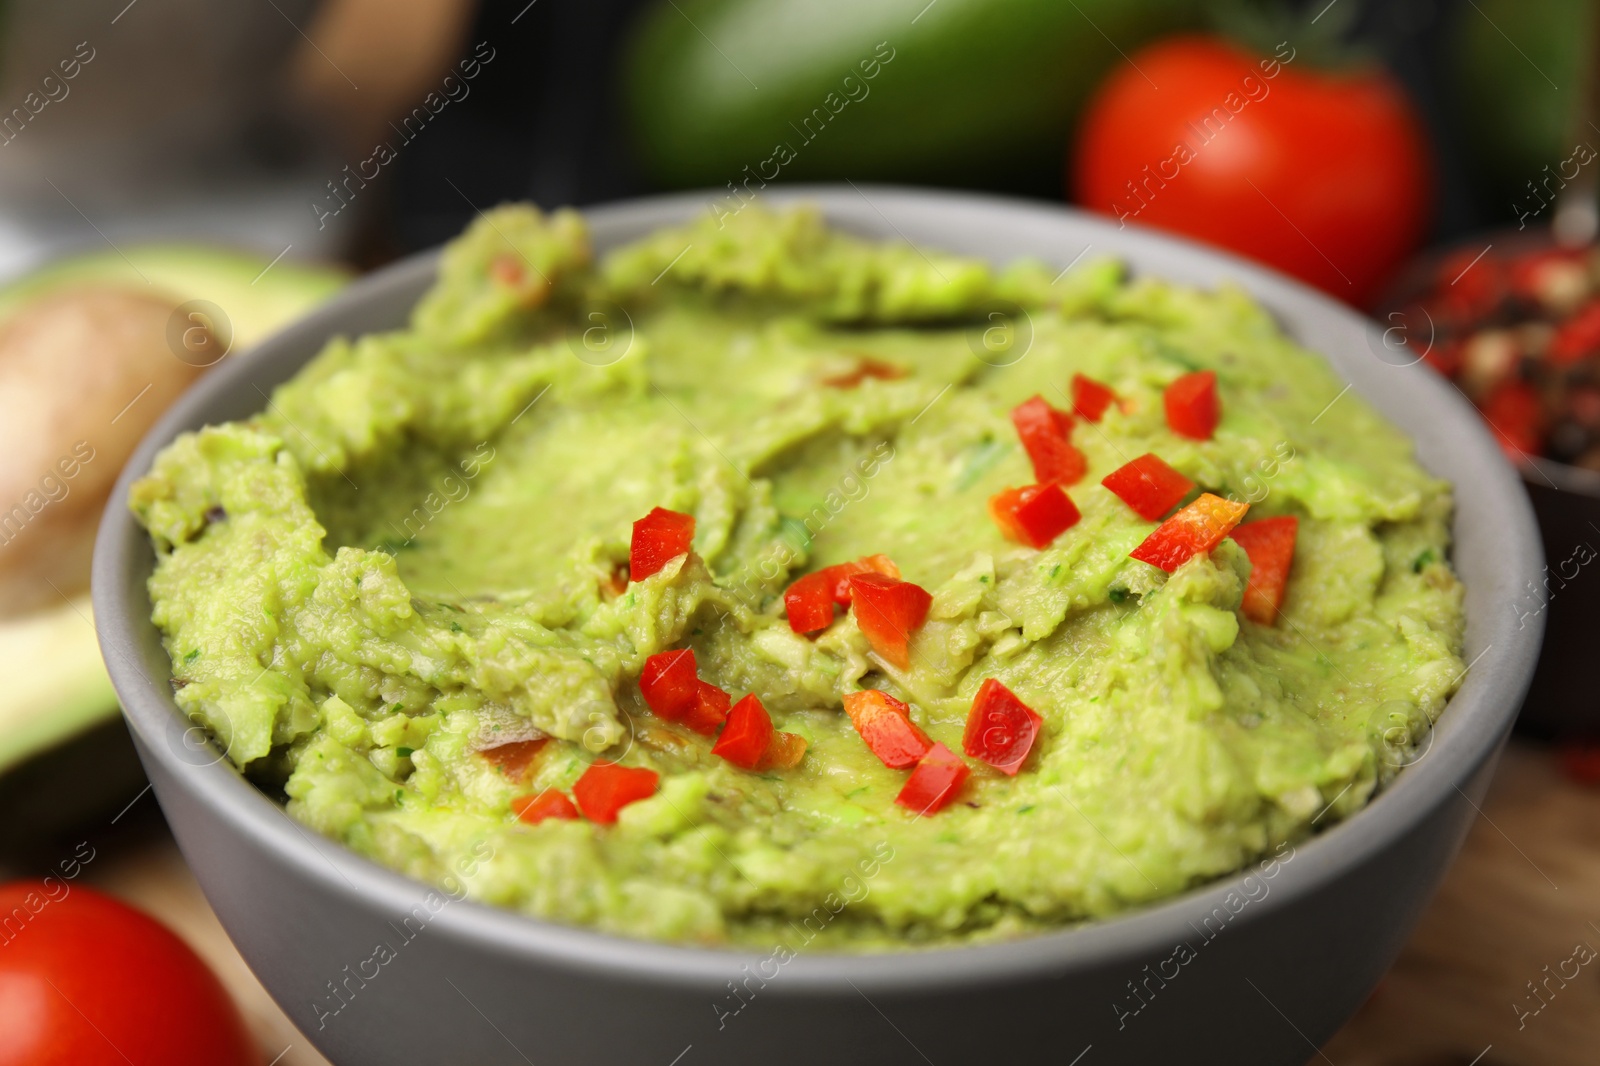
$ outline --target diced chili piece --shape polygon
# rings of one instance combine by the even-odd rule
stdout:
[[[518,288],[523,285],[526,275],[523,264],[515,255],[502,254],[497,256],[490,262],[489,275],[497,282],[510,288]]]
[[[1146,453],[1123,465],[1103,479],[1102,483],[1144,519],[1158,522],[1195,487],[1195,483],[1153,453]]]
[[[849,578],[854,612],[858,626],[872,648],[892,664],[902,669],[910,667],[909,645],[911,637],[924,623],[932,601],[931,595],[919,585],[876,573],[862,573]]]
[[[1038,482],[1042,483],[1059,482],[1070,485],[1081,479],[1087,470],[1087,460],[1070,441],[1070,432],[1073,424],[1071,415],[1052,406],[1038,394],[1012,410],[1011,419],[1030,459]]]
[[[834,590],[839,581],[831,572],[832,567],[803,576],[791,584],[784,594],[785,609],[790,628],[797,633],[812,633],[826,628],[833,623],[835,612],[835,599]]]
[[[865,379],[888,380],[897,380],[905,377],[908,372],[900,366],[870,357],[860,357],[854,370],[822,379],[822,384],[833,388],[848,389],[859,387]]]
[[[1009,539],[1036,549],[1046,548],[1059,535],[1076,524],[1082,518],[1079,510],[1059,484],[1050,483],[1005,489],[989,499],[990,515]]]
[[[932,742],[911,719],[909,708],[906,704],[879,690],[862,690],[844,694],[843,704],[854,726],[872,752],[889,768],[902,769],[916,764],[932,746]]]
[[[853,600],[849,579],[859,573],[874,573],[898,580],[901,576],[900,570],[889,556],[881,554],[867,555],[855,562],[836,565],[826,570],[834,576],[836,582],[833,591],[835,601],[839,606],[848,608]]]
[[[519,820],[535,826],[546,819],[576,820],[581,817],[578,809],[564,792],[554,789],[547,789],[535,796],[522,796],[512,800],[511,809]]]
[[[1006,774],[1014,776],[1018,772],[1034,745],[1042,724],[1042,718],[997,679],[989,678],[982,683],[972,703],[963,737],[963,748],[967,755],[985,762]]]
[[[798,734],[783,732],[775,732],[757,768],[758,770],[779,769],[789,769],[799,764],[803,757],[808,745],[806,740]]]
[[[588,768],[572,787],[577,805],[585,817],[599,824],[611,824],[616,822],[620,810],[627,805],[650,797],[656,793],[660,776],[657,772],[643,768],[631,768],[608,762],[596,762]]]
[[[1558,326],[1546,351],[1547,360],[1558,365],[1569,365],[1589,356],[1600,354],[1600,298],[1587,303],[1572,316]]]
[[[757,696],[749,694],[732,706],[720,735],[711,749],[711,753],[747,770],[756,769],[766,753],[775,733],[770,716]]]
[[[970,774],[970,769],[962,759],[942,744],[935,744],[916,766],[896,799],[896,803],[921,815],[933,814],[947,806],[955,797]]]
[[[1220,418],[1215,372],[1207,370],[1183,375],[1170,384],[1163,393],[1167,424],[1171,430],[1179,435],[1198,440],[1210,440]]]
[[[519,779],[526,775],[534,759],[548,742],[549,737],[541,737],[531,740],[515,741],[480,750],[479,754],[509,777]]]
[[[1481,409],[1484,417],[1505,452],[1515,460],[1527,455],[1538,455],[1541,450],[1543,422],[1542,404],[1538,394],[1532,386],[1522,381],[1510,380],[1497,385],[1482,402]]]
[[[729,694],[719,687],[708,682],[698,681],[695,702],[682,719],[682,723],[692,730],[706,736],[714,735],[727,719],[731,702]]]
[[[1175,514],[1150,534],[1130,555],[1170,573],[1195,556],[1208,553],[1227,537],[1249,509],[1249,504],[1227,500],[1210,493],[1205,493]]]
[[[1255,521],[1237,526],[1230,535],[1243,548],[1250,559],[1252,568],[1241,608],[1246,617],[1259,624],[1272,625],[1283,600],[1296,546],[1298,519],[1293,516],[1279,516]]]
[[[630,575],[633,581],[643,580],[658,572],[672,560],[690,551],[695,528],[694,516],[656,507],[643,518],[633,523],[630,557]]]
[[[700,686],[693,649],[676,649],[655,654],[646,659],[639,680],[641,693],[646,703],[657,716],[674,721],[682,720],[694,709]]]
[[[860,563],[870,571],[889,577],[897,579],[901,578],[901,571],[895,562],[888,556],[884,554],[872,554],[861,558]],[[842,595],[849,596],[848,590],[845,590]]]
[[[833,622],[833,605],[848,608],[852,602],[849,579],[856,574],[875,573],[898,579],[901,571],[888,556],[878,554],[864,557],[860,561],[837,564],[804,576],[793,583],[785,593],[785,607],[790,626],[795,632],[808,633],[823,629]]]
[[[1106,385],[1080,374],[1074,374],[1071,384],[1073,405],[1076,413],[1090,422],[1098,423],[1109,406],[1116,401],[1116,394]]]
[[[617,598],[626,592],[628,580],[621,568],[617,567],[602,577],[599,582],[599,587],[603,598],[609,600]]]

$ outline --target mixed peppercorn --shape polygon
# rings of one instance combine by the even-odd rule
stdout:
[[[1400,302],[1385,317],[1387,345],[1403,339],[1429,364],[1456,383],[1479,408],[1501,445],[1513,458],[1534,454],[1600,471],[1600,253],[1594,247],[1548,248],[1505,254],[1491,247],[1482,251],[1469,249],[1442,259],[1420,293]]]
[[[1240,609],[1250,621],[1271,626],[1279,612],[1295,550],[1299,522],[1289,515],[1240,524],[1250,505],[1205,492],[1173,512],[1197,485],[1153,453],[1145,453],[1108,474],[1101,483],[1143,519],[1161,523],[1129,555],[1170,573],[1231,535],[1253,564]],[[1078,374],[1072,382],[1073,412],[1059,411],[1037,394],[1011,411],[1011,421],[1030,460],[1036,482],[1006,489],[989,499],[990,513],[1005,537],[1036,550],[1047,547],[1082,517],[1066,490],[1087,474],[1088,460],[1070,441],[1076,416],[1097,423],[1118,399],[1109,387]],[[800,764],[808,745],[802,736],[777,730],[758,696],[751,692],[735,702],[728,692],[700,678],[693,649],[666,650],[646,658],[639,679],[641,696],[654,715],[715,739],[709,752],[747,771],[784,770]],[[832,626],[838,608],[851,613],[873,653],[896,669],[910,669],[912,637],[926,621],[933,598],[927,590],[903,578],[894,561],[882,554],[817,570],[794,580],[782,597],[791,630],[807,636]],[[908,705],[882,690],[866,689],[844,694],[843,709],[868,749],[889,768],[911,771],[895,802],[920,816],[939,811],[954,799],[972,771],[965,760],[915,725]],[[1044,719],[999,680],[988,677],[973,698],[963,734],[962,752],[1010,777],[1018,774],[1039,737]],[[660,775],[650,770],[597,761],[574,783],[572,799],[554,788],[513,801],[512,811],[524,822],[585,817],[599,824],[614,823],[622,807],[655,794]],[[691,551],[695,517],[657,507],[634,523],[629,562],[630,581],[644,580]],[[1162,394],[1166,421],[1172,432],[1189,439],[1210,440],[1221,417],[1214,372],[1200,371],[1177,378]]]

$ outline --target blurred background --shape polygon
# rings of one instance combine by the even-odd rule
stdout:
[[[1536,684],[1484,821],[1411,947],[1372,1001],[1326,1051],[1343,1063],[1590,1063],[1600,1040],[1600,980],[1591,973],[1532,1025],[1531,979],[1556,955],[1537,930],[1600,920],[1600,717],[1582,665],[1600,642],[1600,585],[1587,566],[1600,545],[1600,261],[1593,252],[1600,176],[1600,17],[1592,0],[878,0],[73,0],[0,0],[0,672],[0,872],[37,875],[91,840],[87,877],[166,919],[221,973],[263,1044],[285,1064],[321,1062],[258,989],[221,934],[159,822],[100,666],[86,592],[94,526],[122,461],[163,408],[199,375],[332,296],[353,277],[451,238],[482,209],[507,200],[582,205],[671,190],[700,189],[710,214],[732,211],[773,183],[843,181],[953,187],[1061,203],[1202,240],[1269,264],[1375,316],[1386,331],[1375,358],[1433,365],[1477,405],[1524,477],[1546,535],[1549,637]],[[1524,859],[1561,867],[1583,894],[1503,875]]]

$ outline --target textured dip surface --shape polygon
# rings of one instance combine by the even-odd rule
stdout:
[[[872,951],[1015,935],[1116,913],[1236,870],[1359,810],[1408,759],[1461,677],[1462,593],[1449,561],[1450,488],[1414,463],[1410,445],[1244,294],[1126,278],[1117,264],[1003,266],[834,233],[809,209],[706,219],[594,257],[580,216],[508,206],[486,216],[446,250],[439,280],[402,331],[333,341],[252,418],[180,436],[133,488],[131,505],[159,555],[148,589],[173,665],[174,697],[241,769],[306,825],[406,874],[540,917],[646,938]],[[1099,483],[1108,472],[1152,451],[1207,491],[1252,504],[1249,518],[1296,515],[1300,533],[1281,617],[1261,626],[1239,612],[1251,562],[1231,539],[1168,573],[1128,555],[1155,528]],[[907,775],[878,761],[840,707],[844,693],[874,687],[904,700],[925,733],[958,753],[973,694],[993,676],[1043,717],[1034,751],[1014,778],[977,763],[955,803],[924,818],[893,803]],[[1083,518],[1041,551],[1004,540],[986,508],[992,494],[1034,480],[1008,412],[1034,393],[1067,410],[1069,381],[1078,372],[1110,385],[1122,402],[1072,430],[1090,472],[1068,490]],[[648,655],[687,646],[706,682],[761,698],[777,726],[809,743],[797,767],[751,772],[709,753],[713,740],[650,713],[638,685]],[[934,597],[904,670],[873,653],[850,611],[811,637],[790,630],[782,592],[800,574],[878,552]],[[658,771],[660,788],[606,825],[580,820],[519,821],[514,800],[572,784],[597,759]],[[696,516],[693,550],[644,580],[627,579],[631,523],[657,506]],[[1215,371],[1223,416],[1211,440],[1175,436],[1163,416],[1163,387],[1199,367]]]

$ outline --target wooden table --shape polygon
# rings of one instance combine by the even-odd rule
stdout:
[[[1403,953],[1367,1004],[1311,1061],[1326,1066],[1587,1066],[1600,1062],[1600,958],[1581,966],[1575,980],[1548,977],[1563,967],[1571,975],[1578,944],[1600,952],[1600,792],[1565,780],[1547,749],[1518,744],[1509,749],[1463,852]],[[145,795],[85,871],[92,882],[158,916],[192,944],[228,983],[263,1045],[263,1061],[278,1066],[326,1066],[322,1058],[270,1000],[233,949],[160,821],[151,797]],[[1548,1003],[1533,998],[1528,984],[1547,980],[1541,991]]]

